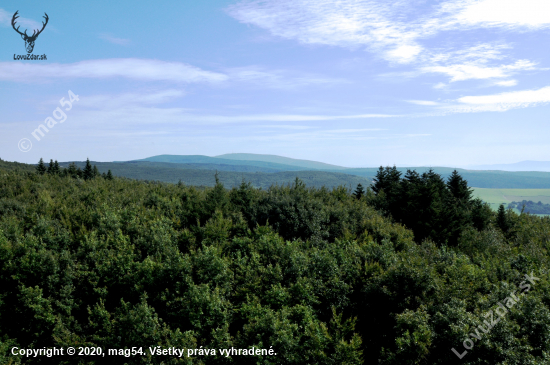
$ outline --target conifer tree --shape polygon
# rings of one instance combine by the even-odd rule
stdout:
[[[401,191],[401,171],[400,173],[394,165],[393,168],[388,167],[384,168],[381,165],[371,185],[371,189],[376,193],[376,198],[374,204],[378,209],[385,212],[385,214],[394,214],[399,207],[399,203]]]
[[[53,169],[54,171],[54,164],[52,159],[51,158],[47,169],[47,173],[50,174],[54,174]]]
[[[107,173],[106,178],[108,180],[113,180],[113,176],[111,170],[109,169]]]
[[[54,161],[53,169],[53,173],[57,175],[60,173],[60,167],[57,160]]]
[[[98,169],[96,165],[94,165],[93,168],[93,176],[94,178],[100,176],[99,170]]]
[[[507,234],[510,228],[510,223],[508,219],[504,205],[505,204],[501,204],[498,209],[497,214],[496,221],[496,225],[501,229],[503,233]]]
[[[94,173],[93,168],[90,162],[89,158],[87,158],[86,164],[84,169],[83,172],[83,176],[84,180],[89,180],[93,178],[94,177]]]
[[[454,198],[461,202],[465,205],[469,206],[471,202],[472,193],[472,189],[468,187],[468,184],[466,180],[462,178],[455,169],[448,180],[447,185],[448,188]]]
[[[44,175],[47,171],[47,169],[42,158],[40,158],[39,162],[36,168],[37,173],[41,175]]]
[[[353,194],[356,199],[359,200],[363,197],[365,193],[364,188],[362,185],[362,184],[359,183],[357,186],[357,187]]]
[[[67,170],[67,174],[73,178],[81,177],[82,172],[80,168],[79,169],[73,161],[69,166]]]

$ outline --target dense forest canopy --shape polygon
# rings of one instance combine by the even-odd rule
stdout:
[[[409,170],[404,175],[395,168],[380,168],[370,187],[311,188],[298,179],[291,185],[257,189],[245,181],[228,191],[215,176],[215,187],[207,188],[130,180],[99,173],[93,166],[61,168],[55,162],[38,164],[36,171],[0,164],[0,364],[83,363],[194,364],[547,364],[550,360],[550,291],[548,278],[550,233],[550,219],[500,208],[496,214],[472,195],[467,183],[456,171],[447,180],[430,170],[421,174]],[[66,347],[90,346],[115,349],[163,347],[216,349],[216,355],[184,357],[145,355],[126,358],[62,357],[24,358],[10,354],[12,348]],[[514,292],[521,297],[497,324],[484,325],[484,316]],[[218,349],[273,348],[277,356],[224,356]],[[527,274],[537,278],[523,297],[519,293]]]

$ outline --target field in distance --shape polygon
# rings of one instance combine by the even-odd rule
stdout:
[[[550,204],[550,189],[501,189],[479,188],[473,188],[475,197],[477,197],[490,204],[492,209],[497,210],[499,205],[503,203],[506,206],[513,201],[520,202],[524,200],[536,202],[540,201],[544,204]]]

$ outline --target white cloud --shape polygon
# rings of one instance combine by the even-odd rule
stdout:
[[[393,62],[405,63],[413,61],[423,48],[415,40],[419,35],[414,28],[391,19],[396,10],[406,4],[406,1],[396,1],[391,3],[366,0],[342,0],[338,1],[328,0],[272,0],[270,1],[243,1],[228,8],[228,13],[242,23],[252,24],[267,30],[276,36],[289,39],[294,39],[301,43],[310,44],[317,44],[355,48],[359,46],[366,46],[374,50],[378,50],[383,57]]]
[[[195,125],[245,124],[271,128],[304,129],[303,125],[290,124],[294,122],[308,122],[338,120],[354,120],[398,117],[397,115],[381,114],[352,114],[348,115],[310,114],[239,114],[235,115],[211,114],[205,114],[193,109],[189,109],[178,107],[160,107],[159,104],[171,102],[186,95],[183,91],[172,89],[149,92],[126,93],[117,95],[92,95],[84,97],[80,94],[79,108],[74,111],[75,119],[96,124],[103,124],[110,128],[115,120],[117,128],[140,124],[186,124]],[[359,131],[371,131],[375,129],[360,129]],[[266,122],[277,123],[265,125]]]
[[[316,115],[284,114],[257,114],[255,115],[242,115],[234,116],[212,115],[194,115],[190,117],[196,121],[206,122],[223,123],[254,122],[290,122],[319,121],[351,119],[383,118],[397,117],[396,115],[382,114],[369,114],[347,115]]]
[[[386,52],[386,58],[394,61],[398,63],[409,63],[415,60],[417,56],[421,53],[422,49],[419,45],[401,45],[394,49]]]
[[[287,71],[279,70],[266,70],[263,68],[256,66],[249,66],[245,67],[234,68],[226,70],[226,72],[231,80],[272,88],[281,89],[289,89],[309,85],[327,85],[349,83],[349,81],[339,78],[332,78],[324,76],[312,75],[299,75],[293,74]]]
[[[498,86],[509,87],[517,85],[517,80],[511,79],[513,80],[507,80],[495,82],[494,84]]]
[[[273,35],[307,44],[316,44],[351,48],[364,47],[376,53],[382,58],[394,64],[411,64],[422,73],[438,73],[449,77],[451,82],[472,79],[506,78],[513,73],[533,69],[535,63],[528,60],[512,60],[507,63],[495,62],[507,58],[502,51],[512,49],[511,45],[484,43],[444,52],[429,49],[426,44],[419,42],[444,31],[458,31],[495,24],[508,24],[525,25],[530,27],[550,24],[550,0],[454,0],[433,4],[421,4],[412,0],[402,0],[389,2],[380,0],[244,0],[228,8],[228,13],[242,23],[251,24],[268,31]]]
[[[550,86],[535,90],[528,90],[509,92],[491,95],[477,96],[467,96],[459,98],[458,101],[465,104],[484,105],[498,105],[514,107],[530,106],[534,104],[546,103],[550,102]]]
[[[546,0],[489,0],[471,1],[462,1],[456,4],[462,8],[456,16],[456,20],[461,24],[482,26],[520,27],[539,28],[550,26],[550,2]]]
[[[122,107],[159,104],[169,102],[185,95],[184,91],[178,90],[170,89],[149,93],[128,93],[117,95],[95,95],[83,97],[78,103],[79,107],[93,108],[98,109],[105,109],[122,108]]]
[[[114,37],[108,34],[101,34],[99,37],[102,39],[114,44],[121,45],[127,45],[131,42],[130,41],[129,39],[126,39]]]
[[[0,24],[1,24],[5,26],[9,26],[10,25],[11,17],[14,15],[9,13],[3,9],[0,8]]]
[[[495,66],[486,66],[473,63],[454,64],[443,66],[434,65],[430,66],[422,67],[421,71],[428,73],[440,73],[449,76],[451,82],[462,81],[470,79],[480,79],[503,78],[508,77],[515,72],[519,71],[534,70],[535,64],[527,60],[517,60],[514,64]]]
[[[0,80],[23,81],[57,78],[111,78],[120,77],[144,81],[167,81],[188,83],[199,82],[219,82],[227,80],[229,76],[219,73],[207,71],[179,62],[166,62],[157,60],[125,58],[127,59],[111,59],[83,61],[70,64],[53,64],[43,65],[15,62],[6,62],[0,63]]]
[[[311,126],[295,125],[284,125],[280,124],[278,125],[259,125],[255,127],[260,128],[267,128],[272,129],[270,128],[281,129],[300,130],[305,130],[313,128]]]
[[[19,12],[18,15],[19,16],[16,20],[16,29],[19,25],[19,31],[24,32],[26,28],[28,30],[27,34],[32,35],[32,30],[40,30],[44,24],[42,22],[46,22],[43,18],[41,23],[33,20],[25,18],[21,16],[21,12]],[[15,12],[12,13],[0,8],[0,24],[11,27],[11,22]]]
[[[417,100],[407,100],[407,102],[418,105],[427,106],[436,106],[440,104],[438,103],[433,101]]]
[[[513,109],[530,107],[550,103],[550,86],[534,90],[526,90],[507,92],[497,94],[473,96],[465,96],[457,99],[455,104],[442,106],[438,108],[440,114],[432,114],[435,115],[445,115],[453,113],[466,113],[489,112],[504,112]]]

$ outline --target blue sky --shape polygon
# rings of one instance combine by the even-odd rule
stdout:
[[[546,0],[508,0],[390,1],[341,0],[185,1],[160,2],[100,1],[87,2],[47,1],[3,1],[0,7],[0,159],[35,163],[38,159],[114,161],[136,159],[161,154],[202,154],[211,156],[234,152],[273,154],[356,167],[387,165],[410,166],[462,166],[550,159],[550,46],[550,3]],[[14,55],[26,54],[24,42],[11,26],[12,15],[18,10],[20,30],[41,29],[45,11],[50,19],[36,41],[33,55],[47,54],[47,60],[14,60]],[[41,124],[45,124],[70,90],[79,96],[62,123],[53,124],[38,142],[31,134]],[[23,137],[33,144],[28,153],[20,150]]]

